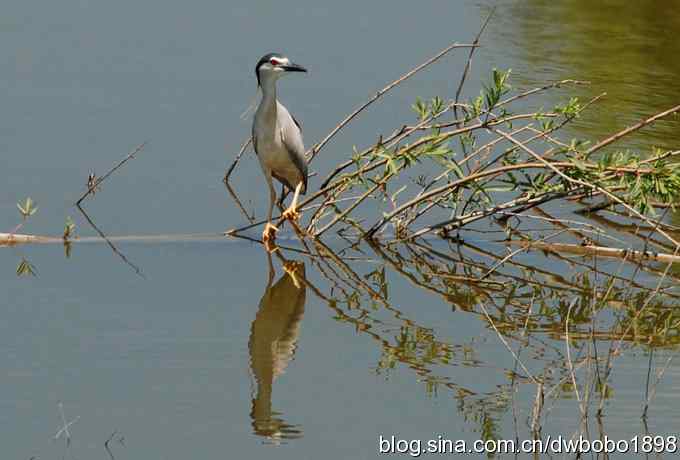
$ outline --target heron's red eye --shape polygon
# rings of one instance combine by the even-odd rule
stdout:
[[[271,64],[275,66],[279,65],[280,63],[281,62],[274,58],[271,58],[270,61]]]

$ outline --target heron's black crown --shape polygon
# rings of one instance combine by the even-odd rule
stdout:
[[[275,58],[282,59],[285,57],[283,55],[279,53],[273,52],[274,53],[269,53],[264,55],[258,62],[255,68],[255,72],[258,82],[258,87],[260,84],[260,79],[259,70],[260,66],[264,64],[269,62],[271,58]]]

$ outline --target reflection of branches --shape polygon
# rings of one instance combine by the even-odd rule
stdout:
[[[81,204],[88,196],[93,196],[96,190],[98,190],[103,182],[126,163],[135,158],[136,155],[143,150],[147,142],[145,142],[139,145],[117,164],[101,177],[97,177],[91,176],[88,180],[87,191],[76,201],[75,205],[91,226],[106,242],[115,254],[121,258],[124,262],[134,270],[137,275],[144,277],[140,268],[131,262],[127,258],[95,224],[88,214],[86,213]]]
[[[395,362],[401,362],[415,371],[425,383],[427,392],[435,392],[438,385],[454,391],[454,396],[458,401],[458,408],[464,415],[465,420],[479,424],[482,432],[489,430],[494,426],[493,419],[498,419],[509,406],[510,396],[510,388],[503,386],[491,394],[482,395],[460,387],[446,378],[436,377],[428,367],[434,363],[454,365],[453,354],[456,350],[462,351],[465,357],[467,346],[460,346],[430,342],[428,338],[433,337],[433,332],[420,326],[411,325],[400,328],[399,336],[395,337],[397,346],[390,345],[385,339],[376,338],[380,341],[382,350],[379,368],[392,368]],[[383,247],[372,247],[394,270],[403,275],[420,288],[428,288],[427,284],[421,282],[401,267],[413,267],[403,254],[396,255]],[[472,360],[466,357],[463,363],[468,363],[476,367],[487,367],[477,357]],[[412,353],[416,350],[421,350],[426,360],[419,359]],[[443,292],[435,289],[426,289],[441,296]],[[504,370],[515,378],[515,372],[509,369]],[[450,296],[445,296],[445,300],[450,300]],[[484,289],[479,289],[480,296]],[[407,322],[413,323],[412,319]]]
[[[459,403],[458,407],[472,420],[489,422],[500,415],[491,415],[499,411],[500,406],[499,401],[507,399],[502,394],[496,393],[481,395],[471,389],[460,386],[447,377],[439,375],[434,371],[433,366],[463,364],[461,365],[480,367],[484,364],[473,356],[472,348],[467,345],[453,345],[437,339],[432,329],[421,326],[388,302],[383,294],[385,278],[375,271],[364,276],[360,275],[344,260],[326,246],[315,245],[317,253],[323,256],[309,259],[312,264],[325,270],[331,267],[337,273],[342,273],[352,290],[335,291],[341,296],[330,296],[312,282],[309,276],[301,281],[334,312],[335,319],[343,323],[351,324],[356,332],[372,338],[379,346],[381,356],[377,365],[376,373],[387,372],[399,362],[412,370],[424,384],[427,392],[436,394],[439,387],[450,390]],[[396,327],[375,316],[381,311],[388,312],[399,322]],[[377,310],[373,307],[366,308],[361,305],[366,302],[381,306]],[[377,289],[369,285],[364,279],[375,279]]]
[[[674,247],[651,237],[656,233],[654,229],[646,226],[627,224],[613,221],[600,214],[593,214],[588,217],[598,223],[603,227],[638,238],[642,240],[647,240],[651,244],[660,248],[666,251],[672,251]],[[668,233],[677,237],[680,236],[680,233],[676,231],[669,231]]]
[[[282,248],[275,254],[291,250],[308,260],[322,281],[318,284],[308,275],[304,281],[311,292],[329,307],[337,321],[351,325],[356,333],[372,338],[380,351],[375,373],[388,374],[396,367],[403,366],[413,372],[428,394],[438,395],[442,390],[451,392],[464,419],[475,423],[482,432],[493,433],[495,421],[511,408],[516,385],[536,385],[535,400],[528,422],[533,433],[539,432],[547,413],[545,398],[567,398],[577,393],[584,425],[581,429],[587,430],[589,408],[599,397],[600,405],[613,393],[608,378],[614,358],[623,346],[670,346],[680,342],[680,310],[674,307],[680,296],[671,290],[668,297],[649,303],[665,285],[662,275],[656,289],[635,279],[638,271],[624,269],[633,263],[627,258],[615,265],[546,252],[546,263],[526,263],[520,254],[504,255],[501,251],[465,242],[452,242],[449,251],[433,240],[417,240],[385,245],[373,240],[365,244],[346,247],[340,255],[321,241],[300,239],[301,248]],[[460,313],[473,315],[498,336],[511,353],[513,365],[502,369],[479,357],[470,344],[453,342],[441,337],[437,330],[409,316],[396,304],[389,285],[391,272],[417,289],[458,307]],[[464,387],[441,371],[450,366],[484,368],[508,375],[509,382],[488,392]],[[598,342],[617,343],[619,347],[606,356],[598,357]],[[611,309],[613,314],[599,315],[605,309]],[[570,227],[561,227],[560,232],[569,233]],[[517,231],[518,237],[529,238],[525,233]],[[547,214],[540,217],[549,220],[554,218]],[[569,344],[566,354],[563,341]]]
[[[76,206],[81,213],[92,227],[104,240],[116,255],[120,257],[124,262],[134,270],[136,274],[144,278],[144,275],[140,268],[130,261],[113,243],[96,225],[90,217],[82,207],[78,203]]]

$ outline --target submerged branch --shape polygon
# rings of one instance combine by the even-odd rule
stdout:
[[[509,240],[506,244],[518,245],[529,250],[534,249],[544,251],[549,251],[565,254],[573,254],[589,256],[600,256],[616,258],[627,259],[634,261],[644,261],[674,263],[680,263],[680,256],[665,253],[661,253],[650,251],[639,251],[631,249],[622,249],[591,245],[592,244],[582,245],[559,243],[552,243]]]

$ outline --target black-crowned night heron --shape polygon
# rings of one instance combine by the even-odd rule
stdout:
[[[276,197],[272,176],[295,194],[288,209],[282,214],[282,218],[294,221],[298,219],[297,202],[300,193],[305,194],[307,186],[308,168],[300,125],[284,106],[276,98],[276,81],[287,72],[306,72],[305,68],[292,62],[286,57],[277,53],[271,53],[262,57],[257,64],[255,71],[262,96],[260,103],[256,111],[252,127],[252,137],[253,145],[269,187],[270,203],[267,220],[263,233],[263,240],[266,244],[273,240],[278,229],[272,223],[272,213]]]

